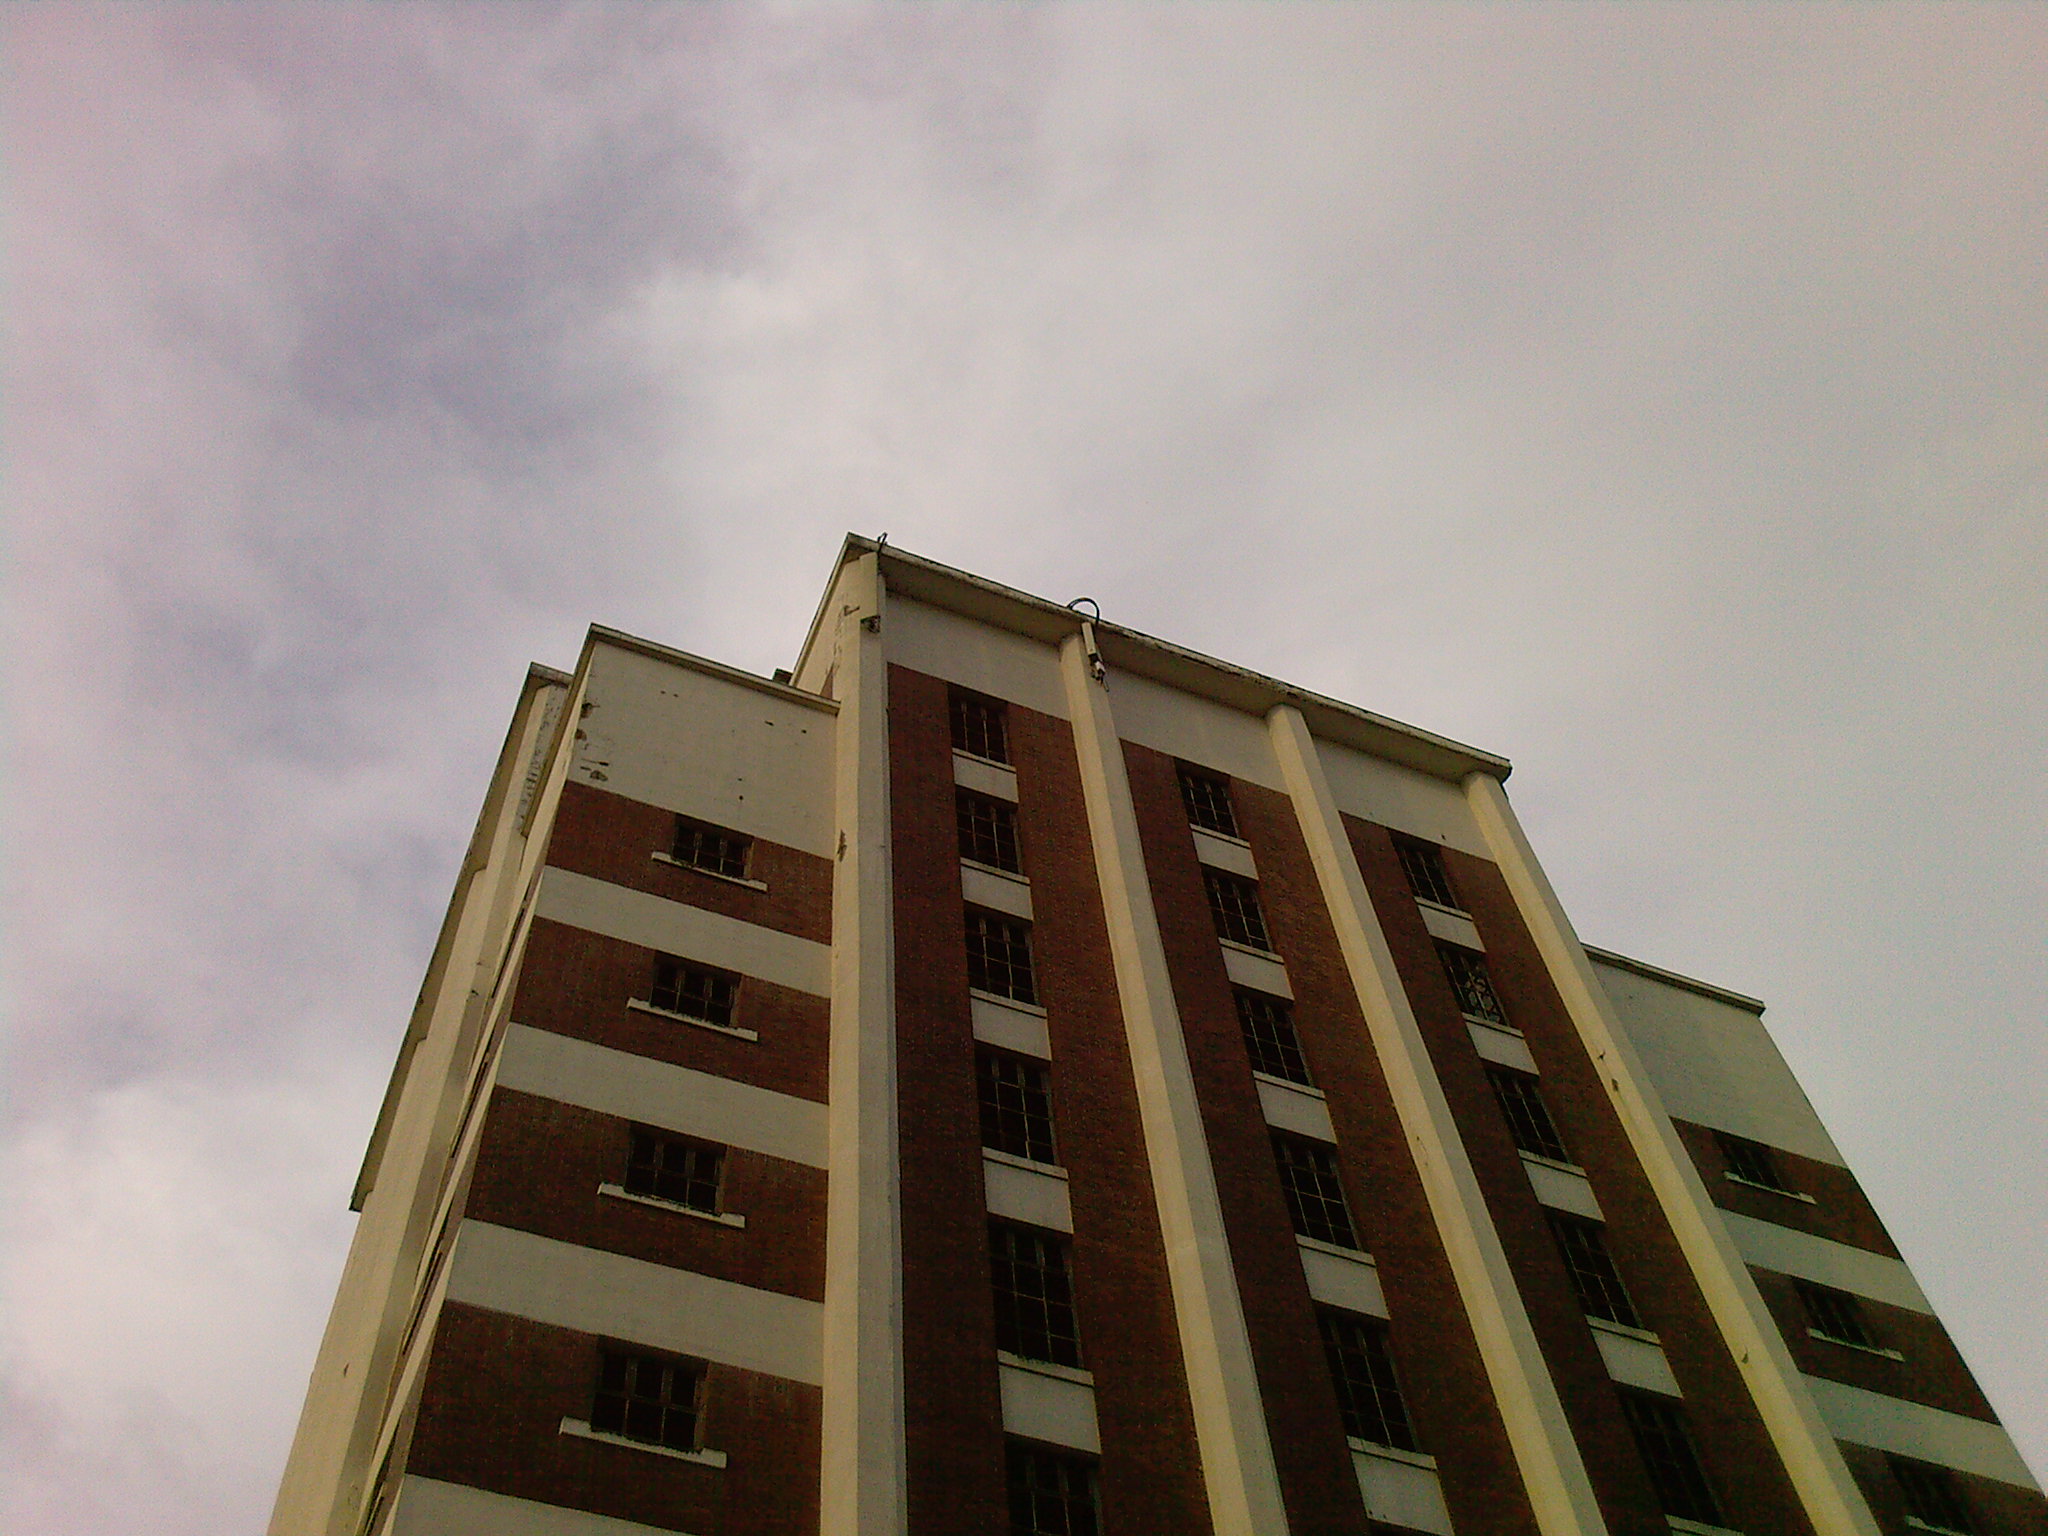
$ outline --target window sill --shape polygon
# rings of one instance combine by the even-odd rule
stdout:
[[[1219,936],[1219,942],[1225,948],[1284,965],[1283,957],[1275,951]]]
[[[1030,878],[1020,871],[1010,870],[980,861],[968,858],[963,855],[960,860],[962,866],[985,874],[1017,884],[1028,889],[1031,884]]]
[[[1047,1017],[1046,1009],[1041,1005],[970,987],[971,998],[1012,1009],[1041,1018]]]
[[[1469,1024],[1489,1029],[1520,1039],[1525,1038],[1524,1031],[1502,1020],[1496,1020],[1464,1012],[1461,1017]]]
[[[592,1440],[717,1469],[724,1469],[728,1463],[727,1452],[711,1449],[682,1450],[593,1429],[586,1421],[565,1417],[560,1423],[559,1434]]]
[[[1471,914],[1468,910],[1434,901],[1420,896],[1415,896],[1418,906],[1471,921]]]
[[[1659,1335],[1652,1330],[1589,1315],[1585,1318],[1593,1329],[1661,1346]]]
[[[1296,1240],[1300,1247],[1368,1266],[1376,1267],[1376,1261],[1368,1251],[1336,1244],[1297,1233]]]
[[[630,1191],[615,1183],[601,1183],[598,1192],[604,1196],[691,1216],[698,1219],[733,1228],[745,1229],[746,1217],[735,1213],[707,1211],[675,1201]]]
[[[1347,1436],[1348,1447],[1355,1452],[1435,1471],[1438,1465],[1436,1458],[1429,1454],[1393,1447],[1354,1436]]]
[[[1809,1205],[1817,1205],[1815,1197],[1799,1191],[1780,1188],[1744,1178],[1732,1172],[1724,1171],[1723,1178],[1746,1188],[1765,1192]]]
[[[1054,1362],[1034,1360],[1005,1351],[998,1350],[997,1359],[1001,1365],[1089,1387],[1095,1386],[1095,1379],[1091,1371],[1084,1368],[1069,1366]]]
[[[983,1159],[1061,1180],[1067,1180],[1070,1176],[1064,1166],[1041,1162],[984,1146],[982,1150]]]
[[[665,1019],[686,1023],[700,1028],[751,1042],[759,1041],[758,1032],[737,1026],[723,1024],[655,1006],[650,1002],[640,999],[630,999],[627,1005],[630,1009],[649,1013]]]
[[[1326,1094],[1314,1086],[1291,1079],[1259,1071],[1255,1069],[1252,1074],[1256,1081],[1267,1083],[1294,1092],[1320,1100],[1326,1100]]]
[[[712,879],[758,891],[768,891],[767,883],[751,878],[734,876],[676,859],[671,855],[657,850],[651,854],[652,860],[695,873]]]
[[[1888,1347],[1863,1344],[1824,1333],[1818,1329],[1810,1327],[1806,1331],[1809,1337],[1843,1348],[1894,1361],[1902,1361],[1906,1358],[1900,1351]],[[1937,1527],[1927,1527],[1931,1529],[1946,1529]]]
[[[1671,1530],[1688,1533],[1692,1536],[1741,1536],[1741,1533],[1731,1528],[1688,1519],[1684,1517],[1666,1515],[1666,1521]]]
[[[1569,1161],[1554,1159],[1541,1154],[1518,1149],[1519,1155],[1524,1162],[1552,1169],[1583,1178],[1588,1177],[1586,1170],[1583,1166]]]

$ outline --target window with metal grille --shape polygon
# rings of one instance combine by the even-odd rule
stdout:
[[[684,818],[677,817],[671,854],[676,862],[694,868],[737,879],[746,878],[751,840],[741,835]]]
[[[1724,1158],[1727,1174],[1737,1180],[1781,1193],[1794,1192],[1784,1179],[1771,1148],[1761,1143],[1717,1131],[1714,1136]]]
[[[989,1224],[997,1348],[1023,1358],[1079,1367],[1081,1359],[1067,1252],[1062,1239],[1038,1229],[997,1222]]]
[[[1682,1410],[1669,1400],[1635,1392],[1620,1392],[1622,1410],[1664,1515],[1716,1526],[1722,1523],[1721,1511],[1700,1462]]]
[[[1282,1185],[1297,1234],[1353,1250],[1358,1247],[1343,1192],[1334,1149],[1323,1143],[1277,1132],[1272,1139]]]
[[[1582,1308],[1588,1316],[1631,1327],[1642,1326],[1607,1247],[1603,1224],[1547,1208],[1545,1212]]]
[[[591,1429],[677,1450],[696,1450],[704,1369],[700,1364],[606,1349],[602,1354],[590,1419]]]
[[[670,1137],[636,1127],[630,1134],[629,1158],[623,1187],[629,1193],[666,1200],[701,1212],[718,1213],[725,1148]]]
[[[1560,1162],[1569,1162],[1570,1158],[1540,1093],[1537,1079],[1527,1074],[1495,1065],[1487,1065],[1486,1073],[1517,1148],[1523,1152]]]
[[[1100,1528],[1095,1465],[1089,1458],[1013,1441],[1007,1445],[1007,1484],[1010,1515],[1010,1536],[1098,1536]]]
[[[1017,1001],[1036,1004],[1035,982],[1028,923],[969,907],[965,915],[967,957],[970,983],[973,988]]]
[[[1257,1072],[1307,1086],[1313,1085],[1291,1017],[1291,1006],[1286,1000],[1246,989],[1235,990],[1236,1006],[1252,1067]]]
[[[1439,940],[1436,946],[1442,965],[1462,1011],[1466,1016],[1499,1026],[1507,1026],[1508,1022],[1505,1010],[1492,986],[1483,957],[1479,952]]]
[[[1055,1164],[1049,1070],[1044,1064],[984,1048],[976,1053],[982,1146],[1044,1164]]]
[[[1463,911],[1448,877],[1440,849],[1435,845],[1397,837],[1394,842],[1403,868],[1414,896],[1447,907]]]
[[[1256,882],[1206,866],[1203,871],[1210,905],[1218,932],[1225,939],[1270,952],[1272,948],[1263,916]]]
[[[663,955],[656,960],[649,1002],[656,1008],[725,1027],[732,1026],[737,988],[736,978],[728,974]]]
[[[952,744],[955,750],[995,762],[1007,764],[1010,760],[1006,724],[1006,707],[1002,702],[956,689],[950,695]]]
[[[1868,1326],[1859,1299],[1853,1294],[1804,1281],[1796,1281],[1795,1285],[1812,1332],[1826,1339],[1870,1349],[1880,1349],[1884,1346]]]
[[[1191,823],[1196,827],[1232,837],[1239,837],[1228,780],[1182,765],[1179,770],[1179,780],[1184,804]]]
[[[1964,1536],[1975,1536],[1979,1529],[1957,1480],[1948,1470],[1894,1456],[1886,1456],[1888,1467],[1901,1493],[1909,1525]]]
[[[1419,1450],[1405,1407],[1388,1344],[1389,1326],[1382,1321],[1330,1309],[1318,1309],[1318,1322],[1348,1437],[1412,1452]]]
[[[962,789],[956,791],[956,822],[960,857],[964,859],[1014,873],[1023,872],[1016,825],[1016,808],[1008,802]]]

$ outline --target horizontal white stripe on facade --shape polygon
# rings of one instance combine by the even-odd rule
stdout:
[[[1722,1209],[1720,1213],[1745,1261],[1759,1268],[1823,1284],[1880,1302],[1929,1314],[1935,1312],[1905,1264],[1900,1260]]]
[[[551,866],[544,873],[535,909],[540,917],[687,959],[697,960],[818,996],[830,995],[830,946]]]
[[[513,1497],[462,1484],[408,1475],[402,1479],[388,1536],[680,1536],[676,1532],[606,1516]]]
[[[822,1383],[821,1307],[818,1303],[469,1219],[460,1228],[450,1264],[447,1299],[567,1329],[614,1338],[815,1385]]]
[[[827,1110],[822,1104],[514,1023],[508,1030],[498,1063],[498,1085],[567,1104],[819,1168],[827,1167]]]
[[[1806,1374],[1802,1378],[1830,1432],[1841,1440],[2038,1491],[2038,1485],[2002,1426]]]

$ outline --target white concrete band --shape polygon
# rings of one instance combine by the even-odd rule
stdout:
[[[1547,1536],[1596,1536],[1606,1528],[1575,1440],[1432,1063],[1336,808],[1315,743],[1299,708],[1282,704],[1268,714],[1272,740],[1362,1011],[1465,1309],[1539,1528]]]
[[[1818,1536],[1877,1536],[1878,1527],[1751,1276],[1666,1111],[1512,811],[1498,778],[1475,772],[1464,780],[1472,812],[1670,1225]]]
[[[876,555],[868,554],[844,567],[833,593],[838,711],[834,806],[838,825],[834,887],[827,1123],[829,1148],[821,1444],[821,1530],[852,1536],[899,1536],[907,1529],[907,1458],[904,1405],[899,1150],[886,666],[881,631],[884,592]]]
[[[1200,1110],[1140,846],[1124,757],[1105,685],[1095,681],[1086,649],[1077,634],[1062,646],[1061,661],[1122,1013],[1129,1045],[1204,1477],[1215,1536],[1283,1536],[1288,1527]]]

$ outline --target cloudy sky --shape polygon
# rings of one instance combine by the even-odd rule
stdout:
[[[2036,1468],[2048,1471],[2048,1143],[2044,571],[2048,565],[2047,8],[1378,5],[10,7],[4,31],[9,682],[7,1292],[0,1348],[8,1531],[213,1536],[262,1524],[351,1227],[347,1192],[524,664],[570,664],[591,620],[763,671],[790,662],[842,531],[854,529],[1267,671],[1512,756],[1518,808],[1587,939],[1765,997],[1777,1037]]]

